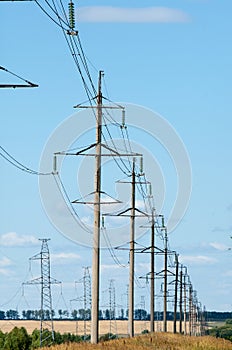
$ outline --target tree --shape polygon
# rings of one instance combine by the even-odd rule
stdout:
[[[108,320],[110,319],[110,311],[111,310],[107,309],[105,311],[105,319]]]
[[[118,317],[122,320],[124,320],[124,310],[125,309],[121,308],[120,313],[120,317]]]
[[[99,317],[99,320],[103,320],[103,313],[101,309],[100,308],[98,313]],[[91,310],[90,312],[90,320],[91,318]]]
[[[34,349],[39,348],[40,346],[40,331],[38,329],[34,329],[31,336],[31,348]]]
[[[147,311],[143,309],[135,309],[134,316],[136,320],[146,320],[147,318]]]
[[[15,319],[13,320],[19,319],[19,314],[17,310],[10,310],[12,309],[6,311],[6,315],[7,319]]]
[[[0,329],[0,349],[3,349],[4,347],[5,339],[5,335]]]
[[[37,321],[38,318],[39,320],[40,314],[39,310],[35,310],[34,313],[34,317]]]
[[[0,320],[6,319],[5,318],[5,312],[0,310]]]
[[[72,318],[75,320],[77,320],[77,315],[78,313],[76,309],[74,309],[71,313]]]
[[[69,313],[68,310],[63,310],[63,316],[67,319],[69,317]]]
[[[6,335],[6,337],[4,347],[5,350],[29,350],[30,348],[31,340],[29,335],[24,327],[18,328],[19,327],[14,327],[12,331]]]

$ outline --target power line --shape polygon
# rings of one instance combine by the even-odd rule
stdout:
[[[20,162],[18,161],[8,152],[7,152],[1,145],[0,148],[4,154],[0,152],[0,156],[6,160],[9,163],[13,166],[17,168],[22,171],[26,172],[33,175],[52,175],[52,172],[46,173],[36,171],[26,166]]]

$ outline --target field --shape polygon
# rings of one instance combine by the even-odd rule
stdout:
[[[40,329],[40,321],[15,320],[0,320],[0,328],[4,333],[8,332],[15,327],[25,327],[30,335],[35,328]],[[67,321],[59,320],[54,322],[54,330],[59,332],[63,334],[64,333],[71,333],[80,335],[84,334],[84,321]],[[128,321],[111,321],[113,322],[103,320],[99,322],[99,331],[100,335],[102,335],[110,332],[115,334],[126,335],[127,333],[127,329]],[[149,321],[135,321],[135,334],[141,334],[142,330],[149,329]],[[156,323],[156,328],[155,326],[156,331],[161,331],[162,322],[158,322],[160,323]],[[86,324],[86,333],[90,335],[90,324],[88,321]],[[172,329],[172,322],[168,322],[168,329],[171,333]]]
[[[232,343],[223,339],[221,339],[210,337],[192,337],[175,334],[167,333],[156,333],[149,335],[150,334],[135,337],[134,339],[124,338],[118,339],[105,342],[101,342],[97,345],[93,345],[88,343],[62,344],[63,345],[52,346],[48,348],[44,348],[44,350],[97,350],[101,349],[108,350],[146,350],[150,349],[165,350],[232,350]]]

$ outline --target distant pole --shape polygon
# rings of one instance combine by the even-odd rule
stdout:
[[[154,214],[154,208],[152,211],[152,217],[151,236],[151,277],[150,284],[151,282],[150,291],[150,331],[151,333],[154,332],[154,313],[155,309],[154,305],[155,287],[155,275],[154,271],[155,261],[154,255],[155,257],[155,233]]]
[[[189,335],[192,335],[192,285],[190,281],[189,284]]]
[[[177,308],[178,296],[178,292],[179,274],[179,268],[178,255],[179,254],[175,253],[175,262],[176,266],[175,277],[175,288],[174,305],[174,317],[173,332],[176,333],[177,331],[176,327],[177,317]]]
[[[179,312],[180,314],[179,319],[180,317],[179,324],[179,332],[181,335],[182,331],[182,304],[183,300],[182,302],[183,288],[183,267],[181,264],[180,279],[180,299]]]
[[[187,301],[186,286],[186,279],[187,275],[185,270],[184,279],[183,285],[184,289],[184,333],[186,336],[187,332]]]
[[[131,185],[132,183],[131,203],[131,207],[130,228],[130,251],[129,258],[130,256],[129,267],[129,307],[128,322],[128,326],[129,336],[132,337],[134,336],[134,250],[135,228],[135,159],[133,159],[132,172],[132,178]]]
[[[164,253],[164,295],[163,320],[163,331],[166,332],[167,332],[167,258],[168,254],[167,241],[167,229],[166,226],[164,230],[165,234],[164,241],[165,242]]]
[[[101,206],[100,202],[101,198],[101,151],[102,129],[102,97],[101,84],[103,73],[102,71],[99,72],[98,91],[97,101],[96,134],[96,152],[95,175],[95,185],[94,208],[94,221],[93,244],[92,267],[92,298],[91,331],[91,343],[96,344],[98,343],[99,327],[99,314],[98,316],[99,308],[99,277],[100,255],[100,216]]]

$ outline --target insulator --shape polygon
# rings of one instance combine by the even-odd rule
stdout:
[[[164,217],[162,217],[162,227],[165,227],[164,221]]]
[[[142,175],[143,171],[143,157],[141,157],[140,160],[140,172]]]
[[[74,7],[74,3],[72,1],[68,4],[69,10],[69,25],[71,29],[74,29],[75,27],[75,14]]]
[[[152,186],[150,182],[149,187],[149,195],[152,196]]]
[[[124,129],[125,125],[125,109],[123,109],[122,112],[122,126]]]
[[[104,224],[104,216],[102,216],[102,227],[104,228],[105,227]]]
[[[56,155],[54,155],[53,162],[53,171],[55,175],[57,172],[57,159]]]

